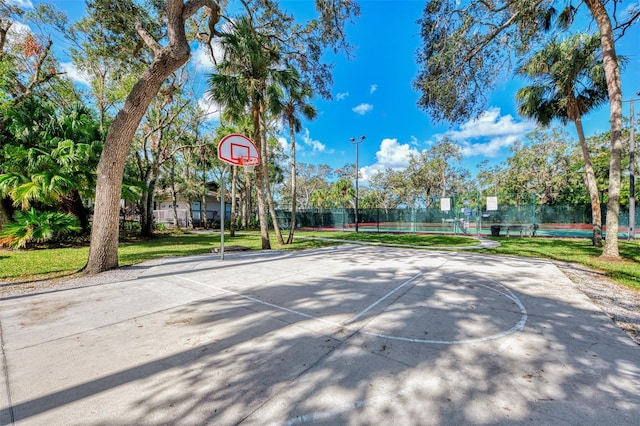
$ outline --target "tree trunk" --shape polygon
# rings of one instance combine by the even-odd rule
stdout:
[[[173,227],[179,230],[180,226],[177,210],[177,192],[175,182],[175,159],[172,159],[170,176],[171,190],[170,188],[172,204],[173,220]]]
[[[141,213],[141,235],[147,237],[151,237],[153,233],[153,204],[156,181],[155,177],[154,179],[149,180],[147,187],[147,191],[142,195],[144,196],[143,203],[143,207]]]
[[[592,219],[593,231],[592,244],[597,247],[602,247],[602,227],[601,208],[597,183],[593,167],[590,158],[588,147],[585,139],[583,127],[579,117],[574,120],[585,165],[585,182],[589,192],[592,211]]]
[[[7,197],[0,197],[0,229],[2,229],[3,225],[8,222],[12,220],[13,215],[15,211],[11,198]]]
[[[296,166],[296,158],[295,137],[294,126],[290,119],[289,124],[291,147],[291,157],[290,161],[291,175],[291,202],[290,225],[289,233],[286,244],[292,244],[293,241],[296,223],[297,197],[297,189]]]
[[[186,224],[187,228],[191,229],[195,229],[194,212],[193,204],[195,199],[194,198],[191,191],[187,189],[186,194],[186,198],[188,214],[188,223]],[[197,178],[197,172],[195,169],[193,179],[190,172],[189,162],[185,162],[184,166],[185,168],[185,176],[186,184]],[[201,209],[200,207],[200,220],[202,220]]]
[[[241,197],[241,225],[244,230],[248,229],[249,223],[249,217],[251,210],[251,201],[252,191],[251,182],[248,173],[244,172],[244,188]]]
[[[618,238],[621,180],[622,140],[621,136],[622,122],[622,100],[619,68],[615,48],[613,32],[611,21],[603,4],[600,0],[584,0],[596,22],[600,33],[604,67],[609,97],[611,137],[610,150],[609,183],[607,208],[605,245],[601,257],[605,259],[610,258],[619,259]]]
[[[269,181],[269,173],[267,157],[268,153],[267,147],[266,128],[263,124],[261,127],[262,147],[262,151],[261,155],[263,160],[261,163],[262,168],[265,178],[265,187],[267,202],[273,225],[274,231],[278,244],[284,245],[284,241],[275,210],[271,188]],[[260,116],[261,122],[264,123],[263,118],[263,111]]]
[[[206,7],[210,10],[209,25],[212,30],[219,17],[219,6],[214,0],[189,2],[188,9],[182,0],[167,0],[165,9],[166,13],[165,25],[169,40],[167,45],[161,46],[137,25],[138,32],[144,41],[154,52],[154,59],[138,80],[127,97],[123,106],[109,127],[97,171],[96,199],[88,260],[84,269],[87,274],[94,274],[118,267],[119,211],[124,166],[132,139],[149,105],[158,92],[164,80],[173,72],[188,61],[190,54],[190,48],[185,32],[185,19],[196,13],[199,8]]]
[[[266,250],[271,249],[268,231],[268,226],[267,207],[265,201],[265,189],[266,181],[264,172],[266,164],[266,159],[263,157],[260,164],[256,169],[256,178],[258,211],[261,236],[261,249]],[[260,128],[260,105],[258,99],[253,100],[252,116],[254,128],[253,141],[258,144],[258,149],[262,156],[263,151]]]
[[[202,178],[203,192],[201,198],[200,218],[203,229],[208,229],[207,206],[207,199],[206,197],[208,190],[206,179],[206,172],[205,161],[202,162],[203,167],[202,174]]]
[[[78,219],[83,232],[84,233],[88,232],[89,228],[88,215],[88,211],[83,202],[78,190],[73,190],[70,195],[61,199],[59,207],[62,212],[74,214]]]
[[[194,228],[195,230],[195,223],[193,213],[193,201],[190,197],[187,199],[188,207],[188,219],[189,223],[187,225],[188,228],[193,230]]]
[[[207,229],[209,226],[208,227],[207,208],[206,210],[207,202],[206,193],[201,196],[200,207],[200,219],[201,225],[203,229]]]

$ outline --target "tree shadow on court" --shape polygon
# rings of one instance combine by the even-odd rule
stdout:
[[[89,401],[97,409],[96,421],[82,415],[82,424],[279,424],[505,424],[522,423],[545,424],[635,424],[640,407],[640,349],[565,281],[549,282],[546,274],[535,275],[535,267],[548,268],[548,263],[468,254],[413,252],[392,249],[322,251],[328,269],[335,262],[351,268],[286,276],[271,284],[235,285],[231,282],[217,285],[231,290],[211,289],[209,296],[171,310],[163,318],[162,332],[149,335],[135,321],[126,322],[132,340],[116,350],[105,345],[104,358],[121,359],[122,368],[28,401],[14,403],[13,414],[16,421],[29,420],[63,405]],[[155,343],[158,351],[145,360],[132,359],[126,348]],[[238,269],[238,277],[260,263],[250,262],[223,267]],[[223,266],[203,266],[215,281],[215,272]],[[302,254],[297,260],[320,261]]]

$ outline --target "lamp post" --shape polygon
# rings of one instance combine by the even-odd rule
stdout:
[[[358,208],[358,180],[359,176],[358,161],[358,145],[364,141],[366,137],[363,134],[358,141],[354,137],[350,138],[351,142],[356,145],[356,164],[355,169],[356,174],[355,179],[355,188],[356,192],[355,197],[355,232],[357,233],[359,229]]]
[[[640,98],[634,98],[624,102],[630,102],[630,149],[629,147],[630,159],[629,170],[630,174],[629,197],[629,213],[628,236],[628,240],[633,240],[635,237],[635,122],[634,101],[640,100]],[[640,95],[639,91],[636,95]]]

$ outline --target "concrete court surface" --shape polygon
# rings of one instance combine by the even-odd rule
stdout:
[[[285,425],[304,424],[351,425],[524,424],[547,425],[638,425],[640,416],[640,349],[552,264],[545,261],[474,254],[349,245],[301,252],[228,253],[223,261],[217,254],[169,259],[149,268],[137,279],[0,301],[3,373],[0,382],[0,424],[33,425]]]

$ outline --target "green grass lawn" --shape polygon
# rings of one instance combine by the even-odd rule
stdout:
[[[502,246],[492,249],[479,249],[477,252],[528,257],[535,257],[580,264],[604,272],[606,276],[619,283],[640,291],[640,241],[630,241],[619,240],[619,251],[623,260],[619,262],[603,261],[599,257],[603,249],[594,247],[589,239],[530,238],[498,238]]]
[[[640,291],[640,242],[620,241],[620,251],[623,262],[604,262],[598,258],[601,250],[591,246],[590,240],[584,239],[516,238],[500,238],[501,247],[493,249],[478,249],[477,252],[494,254],[544,258],[581,264],[602,271],[613,280]],[[88,246],[71,248],[55,248],[18,251],[10,250],[0,250],[0,280],[10,282],[54,278],[72,275],[84,267],[88,254]],[[295,232],[297,237],[291,246],[280,246],[276,244],[274,234],[270,233],[273,250],[302,250],[340,244],[339,240],[345,243],[356,241],[403,246],[452,248],[479,244],[477,240],[467,237],[421,234],[385,234],[342,232]],[[122,267],[161,257],[194,255],[209,253],[221,243],[219,233],[198,233],[178,232],[158,234],[154,239],[122,242],[119,249],[119,262]],[[240,245],[256,251],[261,248],[260,234],[256,232],[238,232],[234,238],[225,235],[225,246]]]
[[[420,247],[452,247],[475,246],[479,245],[479,241],[474,238],[445,235],[431,234],[373,233],[337,232],[311,232],[297,231],[294,236],[305,237],[311,237],[340,240],[353,241],[394,245]]]

